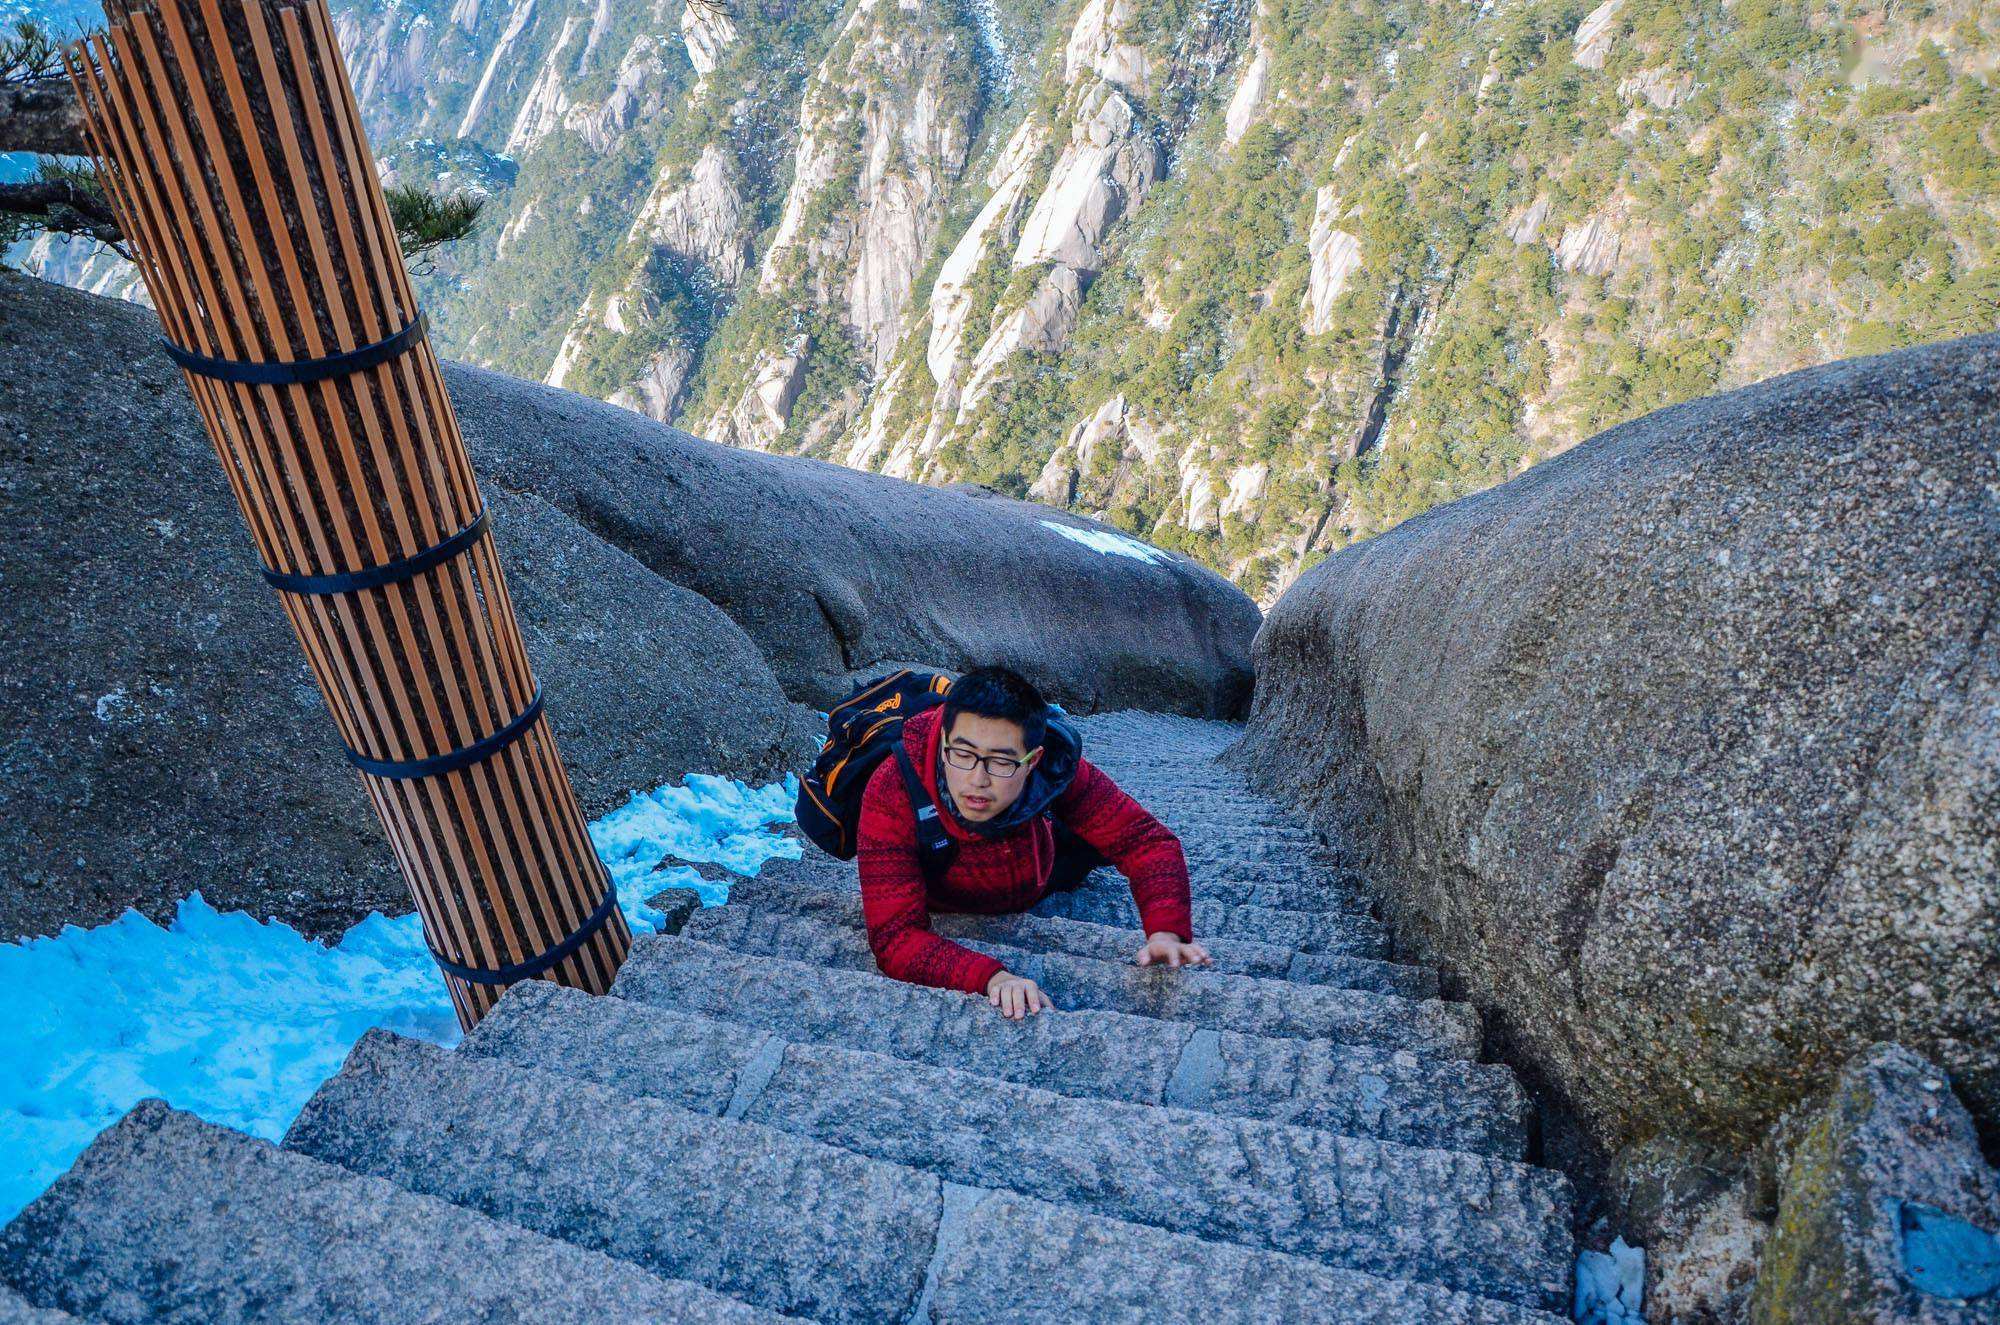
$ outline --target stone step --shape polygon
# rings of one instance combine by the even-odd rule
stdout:
[[[80,1325],[78,1318],[64,1311],[36,1306],[25,1298],[4,1285],[0,1285],[0,1325]]]
[[[1148,812],[1177,831],[1203,839],[1224,838],[1235,835],[1266,840],[1276,840],[1292,831],[1307,831],[1310,827],[1271,802],[1221,794],[1196,794],[1186,797],[1139,788],[1127,790]],[[1316,839],[1314,845],[1324,848],[1328,845]]]
[[[1248,779],[1207,759],[1199,757],[1129,758],[1110,750],[1102,743],[1094,745],[1086,738],[1084,755],[1095,765],[1122,785],[1127,782],[1168,789],[1184,784],[1252,796],[1259,794]]]
[[[1189,863],[1191,899],[1229,905],[1254,905],[1277,909],[1314,912],[1369,913],[1374,903],[1359,877],[1346,872],[1270,866],[1225,868]],[[1130,882],[1111,868],[1095,870],[1081,886],[1083,891],[1130,898]]]
[[[897,1322],[914,1319],[988,1319],[995,1304],[1040,1298],[1061,1309],[1057,1319],[1102,1319],[1115,1312],[1134,1282],[1149,1282],[1175,1258],[1194,1257],[1216,1275],[1189,1306],[1211,1319],[1235,1309],[1217,1288],[1236,1281],[1248,1262],[1288,1278],[1303,1294],[1294,1305],[1311,1319],[1337,1319],[1386,1288],[1384,1280],[1291,1255],[1204,1240],[1002,1192],[943,1182],[931,1173],[862,1156],[738,1118],[709,1116],[596,1084],[373,1031],[358,1042],[342,1072],[325,1084],[288,1135],[287,1145],[623,1259],[826,1322]],[[1061,1234],[1117,1247],[1119,1272],[1098,1277],[1057,1274],[1054,1286],[1015,1282],[1011,1275],[1039,1271],[970,1236],[974,1224],[998,1219],[1008,1241]],[[1422,1319],[1453,1319],[1466,1307],[1502,1304],[1411,1281],[1399,1287]],[[942,1300],[928,1289],[953,1270],[972,1298]]]
[[[985,949],[1010,969],[1035,981],[1061,1008],[1107,1010],[1271,1038],[1306,1038],[1406,1049],[1425,1055],[1472,1060],[1479,1056],[1483,1033],[1478,1013],[1470,1004],[1433,999],[1412,999],[1370,991],[1294,985],[1285,982],[1195,968],[1147,968],[1060,953],[1038,953],[972,941],[967,946]]]
[[[1187,835],[1182,838],[1183,853],[1191,872],[1199,871],[1227,877],[1274,879],[1311,877],[1326,873],[1352,877],[1357,881],[1366,881],[1348,862],[1347,853],[1322,844],[1309,846],[1257,834],[1238,832]]]
[[[1226,877],[1258,875],[1260,869],[1289,871],[1290,876],[1322,872],[1359,875],[1365,880],[1362,861],[1347,849],[1322,843],[1304,844],[1237,825],[1206,827],[1162,819],[1163,825],[1176,834],[1191,872],[1206,872]]]
[[[1198,891],[1204,884],[1219,883],[1237,887],[1249,887],[1261,884],[1310,885],[1316,895],[1336,895],[1344,899],[1338,909],[1364,909],[1376,891],[1370,875],[1347,864],[1325,858],[1315,859],[1287,850],[1263,860],[1244,855],[1204,855],[1192,841],[1183,837],[1182,844],[1190,879]],[[1301,909],[1327,909],[1327,903],[1317,901]]]
[[[0,1233],[0,1277],[42,1301],[104,1325],[165,1321],[207,1325],[321,1325],[325,1322],[538,1322],[589,1325],[618,1320],[749,1323],[781,1319],[688,1283],[665,1280],[632,1265],[292,1152],[147,1099],[98,1136],[67,1173]]]
[[[932,1286],[933,1319],[956,1322],[1049,1322],[1124,1320],[1179,1325],[1212,1325],[1216,1322],[1315,1322],[1321,1325],[1430,1325],[1563,1325],[1567,1317],[1410,1281],[1366,1277],[1293,1256],[1251,1252],[1175,1234],[1158,1235],[1167,1245],[1141,1278],[1130,1273],[1135,1253],[1116,1233],[1141,1226],[1090,1220],[1065,1208],[998,1191],[983,1195],[955,1228],[959,1253],[940,1268]]]
[[[1283,817],[1286,812],[1280,804],[1261,794],[1246,783],[1208,777],[1198,768],[1161,768],[1157,770],[1122,770],[1106,767],[1104,772],[1123,789],[1149,806],[1156,802],[1175,807],[1209,801],[1230,810],[1255,808],[1260,813]]]
[[[1196,935],[1218,938],[1243,938],[1312,953],[1386,958],[1391,948],[1386,930],[1376,918],[1359,912],[1300,911],[1251,905],[1235,905],[1196,899],[1191,918]],[[1083,888],[1052,894],[1036,904],[1031,913],[1134,930],[1140,922],[1128,890]]]
[[[1371,914],[1375,900],[1355,879],[1328,872],[1314,878],[1311,872],[1291,870],[1283,877],[1256,878],[1261,871],[1246,871],[1215,874],[1203,871],[1192,872],[1191,895],[1194,899],[1236,906],[1250,905],[1269,909],[1319,913]]]
[[[1205,797],[1226,798],[1229,802],[1278,809],[1282,803],[1257,790],[1248,780],[1208,763],[1165,763],[1143,765],[1114,760],[1093,760],[1118,784],[1137,795],[1142,793],[1180,802],[1193,803]]]
[[[1574,1263],[1567,1182],[1557,1174],[1497,1159],[1338,1136],[1314,1130],[1179,1109],[1070,1098],[1043,1090],[849,1049],[786,1043],[772,1035],[537,982],[516,987],[462,1043],[459,1053],[495,1057],[708,1114],[723,1113],[969,1185],[1007,1189],[1116,1218],[1294,1254],[1390,1277],[1420,1279],[1532,1305],[1552,1305],[1569,1285]]]
[[[849,879],[847,887],[756,878],[731,883],[728,906],[701,909],[682,932],[691,937],[748,951],[772,951],[767,947],[737,940],[736,936],[778,923],[773,916],[804,916],[832,931],[826,941],[827,960],[854,966],[851,945],[865,932],[859,894]],[[1431,969],[1356,958],[1302,954],[1280,946],[1239,939],[1202,939],[1218,970],[1309,984],[1392,993],[1412,998],[1436,998],[1439,992],[1437,973]],[[1026,914],[987,915],[932,913],[931,929],[948,937],[984,940],[1030,951],[1061,952],[1104,960],[1131,961],[1142,939],[1135,929]],[[862,952],[872,968],[873,958],[862,938]],[[803,949],[798,960],[816,960]]]
[[[1151,771],[1105,765],[1105,772],[1122,788],[1152,807],[1154,801],[1172,808],[1200,808],[1210,805],[1220,812],[1234,813],[1245,811],[1297,823],[1296,817],[1281,803],[1257,791],[1246,783],[1206,777],[1200,767],[1166,768]]]
[[[1058,952],[1040,952],[966,937],[960,943],[1000,960],[1010,971],[1036,981],[1060,1009],[1092,1008],[1275,1037],[1335,1039],[1347,1043],[1385,1045],[1452,1057],[1475,1058],[1481,1041],[1477,1014],[1467,1005],[1405,998],[1368,991],[1294,985],[1284,981],[1200,968],[1137,967],[1129,960],[1137,941],[1128,937],[1124,958],[1112,961]],[[692,918],[682,935],[744,952],[789,959],[819,966],[877,972],[876,962],[863,933],[810,918],[774,913],[753,924],[735,923],[737,908],[727,907]]]
[[[1211,760],[1242,737],[1242,724],[1161,714],[1139,709],[1071,718],[1084,735],[1087,749],[1092,742],[1107,746],[1127,757],[1198,757]]]
[[[1280,977],[1298,983],[1326,985],[1345,988],[1374,989],[1414,998],[1437,998],[1443,996],[1439,972],[1432,968],[1380,960],[1298,952],[1293,954],[1287,968]]]
[[[1256,859],[1284,852],[1304,859],[1319,853],[1319,858],[1336,862],[1344,868],[1352,853],[1341,847],[1323,841],[1307,830],[1278,825],[1251,826],[1236,822],[1209,822],[1191,818],[1175,824],[1163,819],[1181,838],[1184,852],[1198,856],[1221,857],[1240,849]]]
[[[1182,811],[1148,804],[1147,808],[1182,840],[1183,850],[1192,858],[1226,859],[1239,857],[1270,858],[1288,855],[1342,868],[1356,864],[1356,852],[1341,843],[1327,841],[1285,819],[1247,818],[1239,814],[1219,815],[1207,807]]]
[[[1193,774],[1216,779],[1243,778],[1242,772],[1217,760],[1215,756],[1220,751],[1211,746],[1201,747],[1176,743],[1171,746],[1155,745],[1139,734],[1116,738],[1093,734],[1086,730],[1084,734],[1084,756],[1107,770],[1114,768],[1139,771],[1184,769]]]
[[[853,1048],[1039,1087],[1070,1096],[1185,1107],[1421,1146],[1519,1159],[1525,1152],[1529,1106],[1512,1074],[1504,1067],[1322,1040],[1272,1039],[1096,1010],[1049,1011],[1016,1022],[1001,1017],[984,999],[890,980],[877,975],[750,955],[676,936],[650,935],[637,940],[611,992],[626,999],[771,1031],[786,1041]]]
[[[629,1262],[661,1276],[687,1280],[766,1309],[822,1321],[901,1321],[917,1301],[938,1231],[939,1182],[929,1175],[777,1132],[474,1056],[460,1056],[431,1044],[371,1029],[352,1048],[341,1071],[322,1085],[286,1133],[286,1147]]]

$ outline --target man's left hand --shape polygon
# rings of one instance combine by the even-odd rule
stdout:
[[[1212,956],[1197,943],[1181,941],[1177,935],[1167,930],[1148,935],[1146,943],[1136,954],[1135,963],[1140,966],[1163,964],[1170,967],[1212,965]]]

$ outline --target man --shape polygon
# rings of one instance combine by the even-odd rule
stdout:
[[[1024,911],[1056,888],[1075,887],[1096,865],[1114,864],[1129,880],[1146,938],[1134,957],[1137,965],[1207,965],[1211,956],[1193,940],[1188,875],[1178,839],[1081,755],[1080,741],[1027,680],[1002,667],[971,671],[952,684],[944,704],[911,717],[903,724],[903,746],[957,851],[934,888],[927,887],[917,855],[916,812],[894,759],[884,759],[866,784],[856,839],[863,907],[872,950],[884,974],[911,982],[981,994],[1004,1015],[1017,1020],[1051,1005],[1032,980],[1006,970],[1001,962],[937,935],[928,928],[931,909],[989,914]]]

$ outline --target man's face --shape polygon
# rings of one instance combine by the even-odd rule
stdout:
[[[944,739],[944,774],[950,795],[961,817],[970,822],[985,822],[1000,816],[1019,798],[1027,783],[1029,771],[1041,752],[1025,750],[1023,728],[1016,722],[967,713],[957,714]],[[1003,771],[1008,767],[1007,760],[1015,764],[1012,777],[997,776],[993,770],[996,765]],[[971,769],[956,766],[963,762],[973,762]]]

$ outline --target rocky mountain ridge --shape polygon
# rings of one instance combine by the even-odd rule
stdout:
[[[1077,0],[1047,8],[1006,0],[335,0],[339,30],[377,149],[399,173],[467,178],[437,165],[437,143],[476,147],[516,169],[510,182],[487,181],[490,221],[431,277],[427,298],[446,349],[468,361],[583,391],[738,446],[798,453],[931,483],[971,481],[1093,515],[1219,568],[1265,602],[1323,555],[1651,409],[1829,359],[1990,328],[2000,307],[1998,15],[1968,0],[1909,7],[1632,0],[1318,6],[1299,0]]]

